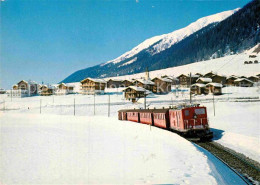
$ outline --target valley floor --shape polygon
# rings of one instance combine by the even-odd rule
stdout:
[[[214,157],[202,149],[195,146],[179,136],[173,133],[153,127],[136,123],[117,120],[117,111],[123,108],[144,107],[141,99],[137,105],[122,99],[122,94],[110,93],[110,115],[108,119],[108,95],[95,96],[95,107],[94,103],[94,96],[73,95],[46,97],[14,98],[6,97],[2,95],[0,101],[1,148],[0,159],[0,178],[2,184],[66,184],[71,183],[75,184],[126,183],[164,183],[187,184],[243,184],[237,176]],[[213,109],[212,95],[193,97],[193,101],[206,106],[211,127],[214,132],[216,141],[246,155],[259,162],[260,150],[259,134],[260,130],[259,105],[259,88],[228,88],[223,96],[215,96],[215,117]],[[183,93],[179,92],[166,95],[152,95],[147,98],[148,107],[165,107],[177,103],[190,101],[187,91],[183,88]],[[75,100],[75,117],[74,114],[74,98]]]

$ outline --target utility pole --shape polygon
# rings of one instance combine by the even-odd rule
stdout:
[[[192,104],[192,99],[191,86],[191,72],[190,74],[190,104]]]
[[[110,117],[110,95],[108,95],[108,117]]]

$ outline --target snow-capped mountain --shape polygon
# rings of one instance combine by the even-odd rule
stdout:
[[[171,47],[174,44],[180,41],[184,38],[205,27],[212,23],[220,22],[239,10],[239,8],[236,8],[238,9],[226,11],[212,15],[201,18],[187,26],[187,27],[174,31],[170,33],[152,37],[152,38],[146,40],[131,50],[125,53],[117,58],[107,62],[103,64],[100,65],[102,66],[111,63],[115,64],[125,60],[135,55],[141,51],[153,45],[153,51],[150,53],[153,55]]]
[[[113,60],[88,68],[77,71],[66,78],[61,82],[78,82],[88,77],[97,78],[103,78],[144,72],[148,66],[150,71],[172,67],[221,57],[240,53],[260,43],[260,16],[259,11],[260,5],[260,1],[254,0],[242,8],[223,12],[202,18],[184,28],[175,31],[170,33],[154,37],[146,40],[131,50]]]

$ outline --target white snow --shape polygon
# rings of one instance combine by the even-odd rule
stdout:
[[[108,118],[108,95],[69,95],[44,97],[12,98],[0,95],[0,110],[5,107],[6,111],[0,111],[1,138],[0,175],[1,183],[8,184],[47,184],[51,183],[58,184],[103,184],[120,184],[124,183],[133,184],[169,183],[182,184],[243,184],[233,172],[211,155],[202,149],[193,145],[176,134],[150,126],[136,123],[117,120],[117,110],[122,109],[143,107],[143,104],[133,104],[129,101],[123,100],[121,95],[114,93],[110,88],[110,118]],[[250,157],[259,156],[259,125],[259,116],[253,116],[257,111],[258,102],[254,103],[228,102],[222,102],[224,98],[233,98],[245,96],[254,97],[260,95],[255,92],[257,88],[253,88],[246,95],[243,91],[236,92],[237,88],[232,88],[228,91],[234,93],[215,97],[216,109],[216,116],[213,117],[212,109],[211,96],[193,98],[195,102],[201,99],[207,107],[211,126],[223,135],[222,137],[216,137],[216,141],[229,147],[247,153]],[[147,99],[148,107],[166,107],[172,104],[171,97],[174,102],[183,101],[189,96],[187,92],[177,98],[173,92],[167,95],[150,95]],[[234,115],[241,115],[241,111],[245,111],[249,118],[237,118],[231,121],[230,117]],[[76,116],[73,116],[74,112],[74,98],[76,103],[75,110]],[[94,117],[94,97],[96,104]],[[223,112],[228,112],[227,116],[223,116]],[[249,138],[251,143],[245,146]],[[41,115],[40,112],[40,98],[41,100]],[[242,110],[236,109],[238,105]],[[114,92],[118,91],[115,87]]]
[[[111,63],[115,64],[133,56],[143,50],[149,47],[159,41],[161,41],[160,42],[153,46],[154,50],[151,54],[155,54],[166,49],[170,47],[174,44],[180,41],[186,37],[206,26],[212,23],[219,22],[225,19],[240,9],[238,7],[237,9],[226,11],[212,15],[198,19],[196,22],[192,23],[186,27],[175,31],[170,33],[152,37],[152,38],[146,40],[131,50],[123,54],[117,58],[109,61],[103,64],[100,65],[103,66],[110,63]]]
[[[135,57],[135,58],[119,66],[118,67],[118,68],[124,66],[128,65],[136,61],[137,59],[137,57]]]

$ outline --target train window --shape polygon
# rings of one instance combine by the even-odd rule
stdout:
[[[185,110],[185,116],[189,116],[189,110]]]
[[[199,108],[201,109],[195,109],[195,113],[198,115],[203,114],[205,114],[205,109],[203,108]]]

